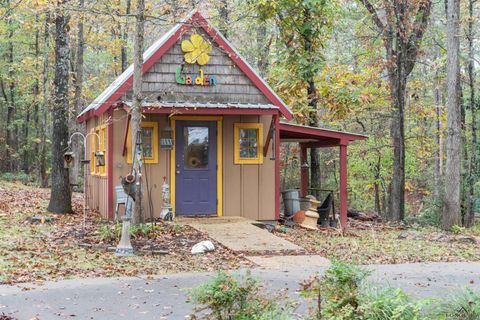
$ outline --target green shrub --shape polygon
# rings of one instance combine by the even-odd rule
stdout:
[[[438,319],[453,320],[476,320],[480,319],[480,292],[476,292],[470,289],[468,289],[458,296],[451,299],[451,301],[443,304],[438,308]]]
[[[374,290],[362,296],[361,305],[359,311],[362,315],[362,319],[375,320],[425,320],[432,319],[424,315],[422,311],[426,305],[431,302],[427,300],[417,300],[415,301],[401,289],[396,289],[388,288],[381,290]]]
[[[195,308],[194,313],[191,317],[193,319],[238,320],[267,320],[274,319],[285,320],[294,319],[293,314],[295,306],[283,297],[278,295],[270,296],[262,291],[257,281],[248,274],[245,278],[239,280],[224,272],[220,272],[212,279],[207,283],[191,290],[191,302],[204,306]],[[284,302],[281,304],[276,301]]]
[[[331,266],[324,274],[321,278],[316,277],[304,284],[304,288],[302,295],[308,299],[316,299],[316,309],[309,311],[315,319],[324,319],[347,320],[361,319],[361,315],[358,310],[359,304],[359,298],[361,294],[362,285],[369,272],[365,269],[359,267],[353,264],[339,261],[333,261]]]
[[[129,231],[131,236],[135,238],[143,236],[147,236],[154,231],[155,231],[155,226],[151,224],[137,224],[135,225],[131,225]]]
[[[406,222],[411,224],[415,223],[423,227],[430,226],[436,227],[440,227],[441,225],[441,217],[440,208],[435,206],[434,206],[424,209],[421,214],[417,216],[409,216],[406,218]]]
[[[3,180],[11,182],[15,180],[15,176],[14,174],[10,172],[7,172],[2,174],[2,180]]]
[[[100,227],[98,231],[101,242],[102,241],[106,242],[117,241],[120,239],[121,231],[121,224],[116,223],[118,224],[113,225],[105,224]]]
[[[464,232],[465,230],[466,229],[456,224],[451,227],[451,232],[455,234],[460,234]]]
[[[316,309],[310,311],[312,317],[316,319],[343,320],[426,320],[430,318],[423,316],[424,307],[430,302],[426,300],[413,301],[403,290],[389,289],[376,290],[370,289],[365,280],[370,272],[353,264],[342,262],[334,261],[331,266],[322,277],[314,279],[313,283],[306,285],[307,290],[303,292],[305,297],[312,299],[316,299]]]
[[[122,223],[116,223],[115,225],[105,224],[100,227],[98,231],[101,240],[105,242],[116,241],[120,240],[122,229]],[[148,236],[157,229],[156,227],[150,224],[139,224],[135,225],[131,225],[129,231],[131,237],[136,238],[144,236]]]

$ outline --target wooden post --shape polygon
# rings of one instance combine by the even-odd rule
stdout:
[[[106,156],[107,164],[107,215],[109,220],[112,220],[114,217],[113,206],[114,206],[113,202],[114,200],[113,191],[114,187],[113,174],[113,153],[114,149],[113,144],[114,135],[113,128],[113,108],[110,108],[108,112],[109,117],[109,121],[107,127],[107,139],[108,143]]]
[[[277,115],[274,115],[274,122],[275,126],[274,128],[275,150],[275,218],[278,220],[280,217],[280,191],[281,193],[280,186],[280,121],[278,113]]]
[[[347,168],[347,148],[348,142],[344,140],[341,140],[340,145],[340,188],[339,192],[340,196],[340,221],[342,229],[345,230],[347,227]]]
[[[309,177],[309,170],[307,156],[307,148],[304,143],[303,145],[301,142],[300,147],[301,148],[300,155],[300,163],[301,169],[300,182],[301,180],[300,187],[300,195],[301,197],[305,197],[308,193]]]

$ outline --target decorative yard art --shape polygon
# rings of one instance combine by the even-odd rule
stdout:
[[[213,49],[211,45],[208,41],[204,40],[202,36],[198,34],[193,34],[189,40],[183,40],[181,44],[181,48],[184,53],[184,60],[189,64],[194,64],[196,63],[201,66],[207,64],[210,59],[209,55]],[[176,83],[184,85],[213,86],[217,85],[217,79],[215,75],[205,75],[202,67],[199,71],[199,75],[184,75],[182,66],[179,66],[176,70]]]

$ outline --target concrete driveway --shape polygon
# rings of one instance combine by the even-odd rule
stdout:
[[[210,273],[186,273],[150,278],[89,279],[69,280],[46,283],[39,288],[29,284],[18,286],[0,286],[0,313],[10,314],[22,320],[33,319],[47,320],[54,319],[95,319],[104,320],[127,319],[145,320],[172,319],[186,319],[193,306],[186,302],[188,289],[205,282],[214,274]],[[447,297],[468,286],[480,291],[480,262],[473,263],[442,263],[420,264],[380,265],[368,266],[373,272],[369,280],[384,286],[400,287],[417,297]],[[282,289],[287,289],[293,297],[297,297],[296,291],[299,287],[299,283],[318,272],[326,269],[322,268],[290,272],[254,269],[252,273],[254,277],[260,279],[268,290],[276,291]],[[305,310],[305,304],[299,310]],[[237,271],[234,273],[242,273],[245,271]]]

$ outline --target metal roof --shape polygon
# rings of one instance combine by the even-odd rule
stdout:
[[[141,107],[150,108],[199,108],[222,109],[272,109],[277,110],[280,108],[272,104],[262,104],[240,103],[214,103],[176,102],[143,102]],[[121,102],[131,108],[134,103],[129,101],[127,102]]]
[[[296,124],[281,122],[280,125],[280,138],[285,139],[301,141],[307,139],[315,140],[326,139],[335,139],[339,140],[343,139],[348,141],[363,140],[367,139],[368,136],[360,134],[353,133],[341,131],[308,126]]]

